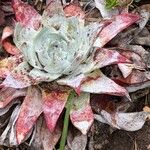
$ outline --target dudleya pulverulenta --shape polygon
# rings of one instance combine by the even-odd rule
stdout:
[[[80,64],[84,63],[93,49],[93,44],[95,40],[96,36],[100,30],[100,24],[95,23],[85,26],[84,22],[76,17],[65,17],[65,15],[55,15],[52,17],[46,17],[46,15],[43,15],[41,23],[41,27],[37,30],[32,29],[23,27],[18,23],[15,28],[14,41],[17,47],[23,52],[25,60],[30,64],[33,68],[29,74],[29,75],[34,76],[43,76],[48,75],[48,77],[43,79],[46,81],[51,81],[58,78],[62,75],[67,75],[71,74],[78,68]]]
[[[47,145],[51,144],[51,147],[54,147],[60,137],[61,130],[59,127],[59,134],[55,132],[57,129],[57,124],[70,96],[70,91],[74,91],[78,94],[72,99],[73,105],[69,113],[72,124],[84,134],[86,134],[90,128],[94,120],[94,117],[90,103],[91,98],[91,94],[102,95],[100,94],[130,97],[126,89],[104,75],[100,70],[104,66],[121,63],[131,64],[131,61],[119,52],[115,50],[102,47],[106,44],[124,29],[138,20],[140,16],[129,13],[119,14],[111,20],[102,22],[96,21],[95,24],[87,21],[85,24],[85,18],[81,18],[77,15],[75,10],[69,18],[59,1],[53,0],[44,11],[43,15],[41,15],[31,6],[19,0],[13,0],[13,6],[17,21],[15,27],[13,38],[16,47],[19,52],[17,54],[13,51],[12,56],[5,60],[0,62],[2,64],[0,67],[0,77],[5,78],[2,84],[0,103],[0,109],[7,109],[7,106],[11,105],[16,100],[20,100],[20,97],[26,97],[22,100],[21,98],[22,103],[17,112],[16,119],[14,119],[13,125],[8,125],[14,130],[10,133],[15,133],[16,142],[12,145],[18,145],[30,136],[32,127],[37,123],[39,128],[39,119],[40,115],[43,121],[44,119],[47,126],[44,123],[41,131],[40,129],[39,136],[43,143],[48,139]],[[75,7],[82,12],[82,16],[84,13],[80,7],[70,4],[67,11]],[[2,38],[4,43],[13,32],[11,32]],[[98,49],[94,47],[98,45]],[[13,62],[14,65],[9,65]],[[45,84],[46,81],[49,84]]]

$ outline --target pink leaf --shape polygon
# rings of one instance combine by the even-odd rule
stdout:
[[[93,65],[89,65],[88,69],[87,70],[89,69],[90,70],[86,72],[92,71],[94,70],[108,65],[120,63],[130,63],[131,61],[116,51],[102,48],[101,49],[97,49],[93,54],[92,59],[93,60],[88,63]],[[74,89],[79,95],[80,91],[80,88],[83,81],[86,80],[87,74],[85,74],[81,73],[81,74],[74,76],[73,75],[71,76],[66,77],[58,80],[57,82],[62,85],[66,85],[71,87],[74,88]],[[86,70],[84,66],[82,66],[84,67],[80,69]]]
[[[79,95],[80,93],[80,89],[82,81],[87,77],[83,74],[81,74],[79,75],[71,77],[73,76],[69,76],[65,78],[63,78],[57,81],[58,84],[62,85],[66,85],[72,87]]]
[[[124,13],[116,16],[114,21],[107,26],[100,32],[98,37],[95,43],[93,44],[97,47],[102,47],[112,39],[120,32],[137,21],[140,19],[138,15],[133,14],[129,13]]]
[[[138,53],[132,52],[128,50],[121,50],[121,49],[119,50],[121,54],[122,55],[132,61],[133,64],[129,64],[123,63],[125,64],[119,63],[118,66],[122,73],[125,79],[130,73],[131,73],[133,69],[145,70],[146,66],[146,65],[142,59],[142,58]]]
[[[7,26],[3,29],[3,31],[1,41],[2,45],[7,52],[13,55],[17,55],[20,54],[20,50],[15,46],[9,42],[8,37],[11,37],[9,36],[13,35],[13,29],[11,27]]]
[[[108,65],[116,64],[121,63],[131,63],[131,61],[126,57],[114,50],[104,49],[106,48],[99,48],[101,49],[96,49],[96,51],[94,53],[93,59],[96,64],[95,65],[95,69],[104,67]]]
[[[24,88],[30,86],[32,83],[33,85],[33,83],[32,79],[28,76],[28,70],[29,72],[31,68],[30,67],[27,63],[23,62],[17,66],[6,78],[3,82],[2,85],[6,87],[20,88]]]
[[[92,124],[94,120],[93,113],[89,103],[90,99],[90,94],[88,93],[80,93],[82,94],[78,97],[74,98],[73,103],[73,107],[70,112],[70,118],[74,126],[79,129],[82,133],[83,134],[87,134],[88,131]]]
[[[29,87],[27,93],[27,94],[24,100],[20,111],[19,116],[16,123],[16,131],[17,141],[19,145],[26,137],[26,136],[30,131],[38,118],[42,112],[42,97],[41,92],[38,88],[34,87]]]
[[[98,94],[105,94],[121,96],[125,96],[129,99],[130,99],[129,95],[126,89],[120,86],[110,79],[103,74],[100,70],[97,70],[89,74],[88,75],[86,79],[86,81],[85,79],[83,83],[82,81],[81,90],[81,91],[86,92]]]
[[[134,84],[141,83],[141,84],[147,81],[150,81],[150,73],[149,72],[145,72],[137,70],[133,70],[131,74],[126,78],[124,78],[120,76],[119,78],[119,75],[116,79],[124,83],[130,84]]]
[[[46,123],[50,131],[53,132],[55,128],[57,121],[60,115],[64,108],[69,95],[69,92],[67,91],[62,91],[58,89],[56,92],[56,90],[52,91],[49,92],[45,91],[42,92],[43,104],[43,110],[46,121]]]
[[[48,0],[47,4],[48,4],[46,8],[47,9],[45,9],[43,14],[46,16],[53,17],[56,13],[57,15],[61,14],[59,15],[64,15],[63,8],[60,1],[56,0]]]
[[[38,13],[33,7],[25,3],[20,0],[12,0],[12,4],[16,18],[16,20],[22,24],[24,26],[32,28],[37,29],[39,28],[41,16]]]
[[[18,89],[8,88],[2,88],[0,91],[0,96],[1,94],[0,99],[0,108],[3,108],[7,106],[10,102],[19,97],[22,97],[26,95],[26,89],[23,89],[19,90],[21,89],[16,90]]]
[[[85,16],[84,10],[83,12],[82,9],[80,5],[76,3],[70,3],[70,4],[64,7],[64,11],[66,16],[69,17],[75,16],[81,18],[82,20]]]
[[[2,37],[1,38],[1,42],[2,42],[6,39],[12,35],[13,35],[13,29],[11,27],[7,26],[3,29]]]
[[[13,57],[15,56],[7,58],[1,60],[0,63],[0,78],[4,78],[9,74],[10,74],[11,71],[16,67],[17,67],[17,65],[21,62],[21,58],[19,57]]]
[[[3,44],[2,44],[4,48],[9,54],[16,55],[20,54],[20,50],[15,46],[8,41],[7,40],[3,41]]]

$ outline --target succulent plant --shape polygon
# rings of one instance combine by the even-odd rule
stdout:
[[[73,103],[69,113],[72,124],[84,134],[87,134],[94,120],[94,116],[90,104],[91,94],[103,94],[120,96],[130,100],[130,97],[128,91],[125,87],[119,85],[102,73],[100,68],[114,64],[120,64],[120,69],[126,77],[137,67],[136,63],[130,59],[132,55],[126,55],[125,52],[121,52],[103,47],[122,30],[139,20],[139,16],[131,13],[123,13],[116,16],[111,21],[95,22],[85,22],[85,17],[84,13],[79,6],[72,4],[63,8],[61,4],[57,1],[52,1],[44,11],[42,16],[33,8],[29,5],[19,0],[13,0],[12,4],[16,18],[16,22],[14,30],[9,27],[4,28],[2,39],[2,44],[6,51],[12,55],[8,58],[5,58],[0,61],[0,77],[4,79],[1,84],[0,111],[1,116],[7,112],[11,108],[14,103],[19,104],[14,110],[11,117],[8,129],[6,134],[10,133],[9,140],[9,145],[18,145],[25,141],[31,134],[34,124],[40,125],[38,120],[42,118],[46,119],[41,128],[40,134],[44,147],[50,149],[54,147],[61,135],[61,129],[59,125],[62,119],[61,115],[64,109],[68,107],[67,102],[72,92],[76,94],[71,97]],[[8,37],[13,35],[13,40],[15,45],[11,44]],[[75,7],[79,11],[69,11],[68,7],[72,8]],[[130,72],[125,73],[124,65],[130,69]],[[5,140],[4,133],[1,140],[1,142]],[[142,62],[140,68],[145,67]],[[12,137],[15,139],[12,142]]]

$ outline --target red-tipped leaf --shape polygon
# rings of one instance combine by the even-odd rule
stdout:
[[[42,98],[41,91],[36,87],[29,87],[27,93],[27,94],[24,100],[20,111],[19,116],[16,123],[16,129],[17,143],[19,144],[25,139],[27,135],[31,130],[39,116],[41,115],[42,111]]]

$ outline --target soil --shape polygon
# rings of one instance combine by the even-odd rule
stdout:
[[[143,128],[137,131],[133,132],[129,132],[122,130],[114,129],[108,125],[95,121],[93,127],[91,128],[91,132],[89,135],[89,142],[88,149],[91,150],[150,150],[150,121],[147,121],[143,127]],[[147,101],[145,96],[139,99],[135,102],[133,104],[132,110],[135,111],[141,111],[144,106],[145,105],[149,105],[150,103],[150,92],[147,96]]]

